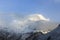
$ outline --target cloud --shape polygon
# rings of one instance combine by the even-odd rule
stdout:
[[[44,17],[43,15],[39,14],[34,14],[23,17],[25,18],[20,17],[16,17],[19,15],[12,14],[8,15],[2,15],[1,17],[0,28],[3,23],[3,27],[4,25],[6,29],[7,28],[8,31],[10,32],[14,31],[12,32],[19,33],[24,33],[31,32],[35,30],[44,30],[42,29],[47,30],[50,28],[51,30],[50,25],[52,27],[56,27],[56,24],[54,23],[50,23],[50,19]],[[3,20],[3,21],[2,22],[2,20]]]

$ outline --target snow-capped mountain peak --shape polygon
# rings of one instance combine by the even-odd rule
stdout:
[[[29,20],[34,21],[44,20],[45,21],[49,21],[50,19],[44,17],[43,15],[39,14],[32,14],[34,15],[30,15],[28,18]]]

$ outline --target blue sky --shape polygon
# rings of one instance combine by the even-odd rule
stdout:
[[[60,22],[60,0],[0,0],[0,13],[6,14],[7,12],[7,14],[14,13],[18,15],[23,15],[21,16],[25,15],[34,14],[38,13],[44,15],[46,17],[58,22]]]

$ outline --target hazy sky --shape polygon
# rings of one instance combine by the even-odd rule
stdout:
[[[0,14],[1,12],[0,17],[2,13],[5,15],[9,14],[14,13],[18,15],[22,15],[23,17],[23,15],[36,14],[36,13],[41,14],[48,18],[52,19],[52,20],[60,22],[60,0],[0,0]],[[4,16],[3,15],[3,17],[4,17]],[[8,18],[8,17],[7,16],[7,18]]]

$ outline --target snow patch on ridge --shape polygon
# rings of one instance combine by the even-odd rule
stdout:
[[[32,14],[34,15],[29,15],[28,18],[29,20],[34,21],[44,20],[45,21],[50,21],[50,19],[44,17],[43,15],[39,14]]]

